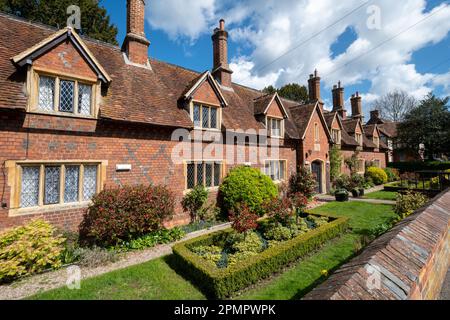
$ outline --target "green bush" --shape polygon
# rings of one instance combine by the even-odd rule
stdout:
[[[184,211],[190,214],[191,220],[193,222],[199,221],[199,215],[200,211],[207,201],[208,199],[208,192],[206,188],[202,185],[198,185],[188,193],[184,197],[181,203]]]
[[[424,206],[428,202],[428,198],[426,196],[418,192],[408,191],[404,194],[399,194],[397,197],[395,208],[394,210],[396,214],[398,214],[401,219],[405,218],[410,215],[416,210]]]
[[[282,241],[286,241],[292,239],[292,232],[290,228],[286,227],[281,224],[274,224],[274,225],[268,228],[267,229],[264,234],[265,238],[269,240]]]
[[[179,228],[174,228],[172,229],[163,229],[152,232],[132,240],[128,241],[123,241],[118,245],[112,248],[119,251],[141,250],[153,247],[160,244],[166,244],[181,240],[185,236],[185,232]]]
[[[310,231],[297,237],[270,247],[266,250],[258,254],[253,254],[249,258],[241,260],[227,268],[218,268],[195,253],[190,248],[201,245],[208,246],[223,242],[232,231],[231,229],[200,237],[174,246],[173,250],[174,254],[174,266],[178,270],[194,280],[206,293],[220,299],[228,297],[237,291],[242,289],[281,270],[287,265],[295,261],[322,246],[325,242],[338,236],[344,232],[348,227],[348,218],[339,218],[319,228]]]
[[[257,233],[255,232],[249,232],[239,241],[234,242],[231,247],[234,252],[239,252],[243,253],[250,252],[258,253],[262,251],[263,247],[263,244],[261,239]]]
[[[384,169],[384,170],[388,178],[388,182],[394,182],[399,180],[400,178],[398,170],[391,168],[388,167]]]
[[[121,188],[104,190],[93,198],[92,203],[84,217],[80,227],[80,237],[83,243],[105,247],[114,246],[121,243],[135,239],[152,232],[163,228],[163,222],[174,215],[175,200],[173,194],[166,187],[160,186],[128,186]]]
[[[387,183],[388,181],[388,177],[384,170],[380,168],[374,167],[368,167],[366,171],[366,177],[371,178],[373,182],[377,185],[381,185]]]
[[[11,281],[19,277],[44,271],[48,269],[56,269],[62,266],[62,254],[64,250],[64,245],[65,239],[61,236],[55,236],[55,228],[45,221],[37,220],[22,226],[4,231],[0,235],[0,283]]]
[[[224,212],[228,214],[229,210],[237,209],[238,204],[242,203],[247,205],[251,211],[261,216],[264,214],[263,203],[278,196],[278,190],[276,186],[269,177],[265,175],[258,169],[244,166],[240,166],[232,170],[224,180],[219,190],[220,201],[223,207]]]
[[[352,189],[351,184],[351,180],[349,176],[345,174],[342,174],[336,178],[333,182],[333,186],[335,190],[340,190],[344,189],[346,190],[350,190]]]

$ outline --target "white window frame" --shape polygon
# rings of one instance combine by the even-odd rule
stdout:
[[[380,146],[380,139],[379,137],[375,137],[374,135],[373,141],[374,143],[377,147],[378,149]]]
[[[337,129],[332,129],[333,140],[334,140],[337,145],[340,145],[342,141],[342,135],[341,130]]]
[[[355,139],[361,147],[362,145],[363,147],[363,135],[359,133],[355,133]]]
[[[266,159],[264,163],[263,173],[272,179],[275,183],[280,183],[287,180],[287,160],[283,159]],[[283,170],[283,175],[282,177],[279,171],[277,178],[279,179],[274,179],[272,178],[275,167],[274,169],[272,165],[276,162],[278,162],[277,166],[284,169]]]
[[[268,134],[268,136],[272,138],[276,138],[280,139],[284,138],[285,132],[285,127],[284,118],[282,118],[267,116],[266,119],[266,126]],[[279,133],[280,131],[280,135],[277,135],[273,134],[272,129],[272,121],[274,121],[279,122],[280,126]]]

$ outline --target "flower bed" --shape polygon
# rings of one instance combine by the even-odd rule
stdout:
[[[230,229],[194,239],[174,246],[174,261],[177,268],[195,281],[206,293],[220,299],[227,297],[248,286],[279,271],[288,264],[295,261],[320,247],[324,243],[344,233],[348,226],[348,219],[311,215],[309,220],[317,220],[317,227],[310,229],[311,223],[306,231],[304,227],[305,220],[301,220],[299,225],[303,223],[303,228],[299,228],[297,235],[291,239],[283,241],[283,232],[280,232],[279,241],[267,241],[261,233],[267,221],[259,222],[258,232],[254,232],[246,235],[246,240],[234,244],[234,248],[230,249],[230,238],[236,237],[235,233]],[[261,250],[255,250],[257,241],[256,234],[267,242]],[[330,222],[325,222],[327,217]],[[242,250],[244,245],[247,250]]]

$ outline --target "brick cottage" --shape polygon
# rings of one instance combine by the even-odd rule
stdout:
[[[181,211],[180,201],[185,193],[199,183],[205,184],[215,195],[222,180],[232,167],[245,164],[260,169],[277,182],[284,181],[301,166],[309,167],[318,179],[318,192],[325,193],[330,187],[329,147],[337,143],[348,157],[358,150],[362,162],[359,169],[363,174],[365,161],[371,161],[384,168],[387,148],[381,140],[377,124],[363,126],[361,98],[357,93],[352,99],[353,118],[347,118],[344,108],[344,92],[340,85],[333,89],[333,112],[325,112],[320,93],[320,78],[317,71],[309,78],[309,102],[298,103],[233,83],[227,55],[228,34],[223,19],[212,36],[214,57],[212,70],[201,73],[156,60],[148,58],[149,43],[144,32],[144,0],[127,0],[127,34],[122,48],[79,36],[71,27],[59,30],[0,13],[0,230],[41,217],[62,228],[76,229],[93,196],[103,189],[136,184],[165,184],[173,191],[177,199],[177,214],[169,225],[187,224],[190,218]],[[199,149],[185,141],[186,136],[201,137]],[[212,142],[223,146],[224,152],[206,153]],[[264,145],[271,147],[278,152],[264,152]],[[176,156],[181,146],[183,158]]]

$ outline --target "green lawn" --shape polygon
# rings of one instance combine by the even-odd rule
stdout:
[[[321,281],[323,281],[322,270],[334,270],[351,258],[359,247],[361,237],[368,234],[378,226],[390,220],[395,215],[390,205],[377,205],[355,202],[348,202],[344,203],[330,203],[314,210],[312,212],[350,217],[350,225],[352,230],[338,239],[329,242],[319,251],[304,259],[287,271],[242,293],[238,298],[243,299],[299,299]],[[173,271],[167,263],[168,258],[159,259],[83,281],[81,285],[81,290],[70,290],[63,288],[43,293],[33,297],[33,299],[85,299],[89,300],[100,299],[114,300],[119,299],[159,299],[163,300],[178,299],[205,299],[204,295],[192,284]]]
[[[398,194],[397,192],[385,191],[379,191],[371,193],[370,193],[365,196],[364,197],[364,198],[369,199],[388,200],[393,200],[395,201]]]

